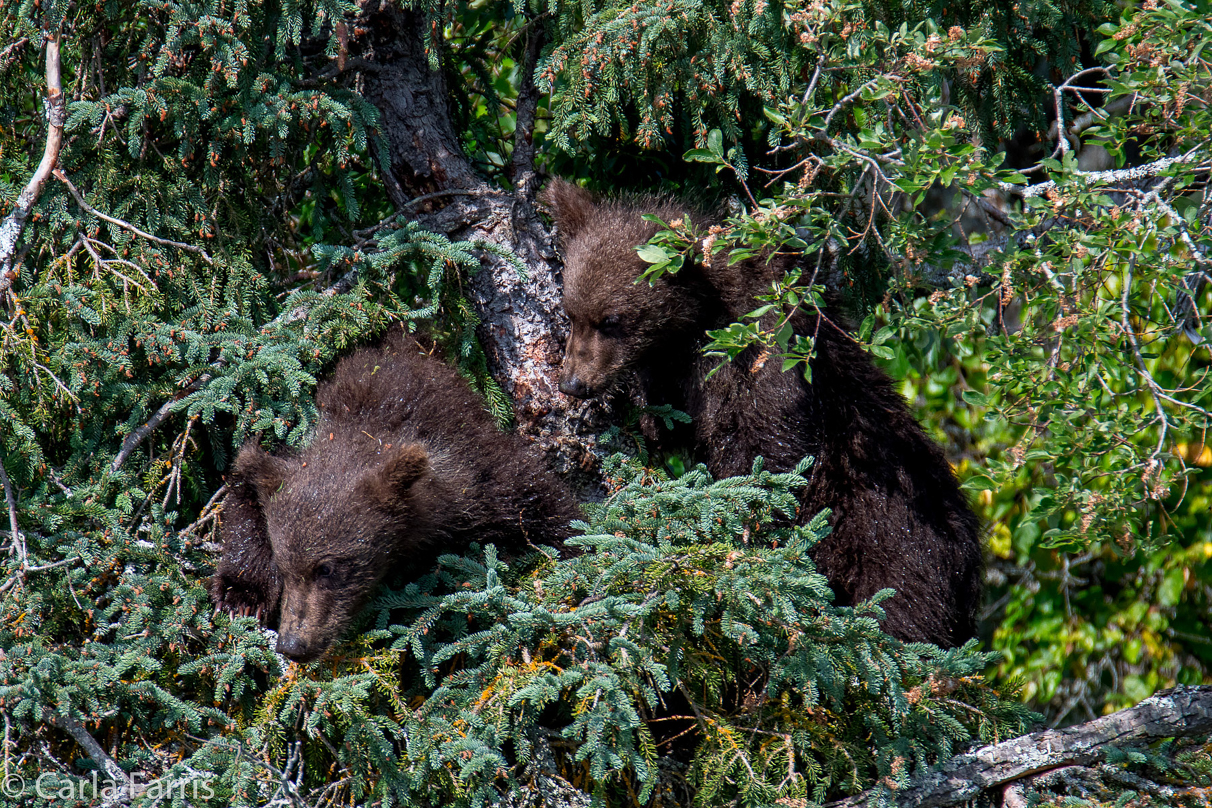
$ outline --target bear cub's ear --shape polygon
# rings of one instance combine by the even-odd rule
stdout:
[[[363,477],[360,484],[363,495],[379,506],[393,509],[403,504],[405,496],[413,485],[429,473],[429,462],[428,455],[424,448],[417,444],[408,444],[388,452],[386,458],[378,468],[367,472]]]
[[[596,207],[596,203],[592,194],[579,186],[556,177],[541,193],[539,199],[549,209],[564,242],[568,242],[587,224]]]
[[[409,444],[400,447],[388,456],[380,470],[380,479],[396,490],[401,491],[410,487],[428,472],[429,466],[428,455],[424,448],[417,444]]]
[[[241,448],[234,465],[235,476],[254,487],[258,497],[263,503],[283,486],[287,472],[286,462],[263,451],[254,443],[248,443]]]

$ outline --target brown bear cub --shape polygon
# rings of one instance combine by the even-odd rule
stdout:
[[[222,514],[223,554],[209,588],[217,607],[238,614],[256,614],[278,628],[277,651],[301,663],[319,657],[344,631],[378,584],[390,571],[402,568],[424,571],[439,554],[462,552],[470,542],[491,543],[507,554],[538,543],[559,546],[580,514],[572,494],[544,468],[543,458],[520,437],[499,432],[478,398],[452,368],[422,353],[411,339],[398,332],[377,347],[362,349],[341,360],[330,378],[318,387],[317,402],[321,415],[314,439],[296,456],[273,456],[250,443],[240,451],[229,479],[230,490]]]
[[[823,314],[799,313],[793,321],[796,333],[816,338],[810,384],[797,372],[782,373],[779,360],[767,360],[753,347],[708,377],[719,360],[702,356],[707,330],[723,328],[756,308],[755,295],[765,293],[796,259],[790,256],[762,257],[728,266],[726,254],[661,278],[653,285],[636,280],[647,265],[635,253],[657,230],[641,216],[651,212],[667,222],[693,214],[668,199],[598,201],[577,186],[557,180],[543,193],[564,245],[564,305],[571,324],[559,389],[581,398],[608,394],[626,380],[648,405],[672,405],[694,418],[690,450],[718,477],[748,474],[755,456],[763,456],[768,470],[788,471],[807,454],[814,457],[799,513],[802,522],[830,507],[832,531],[813,551],[814,562],[830,582],[839,605],[852,605],[887,587],[897,591],[884,605],[883,630],[899,638],[954,647],[974,635],[982,565],[978,523],[939,447],[925,435],[890,380],[827,311]]]

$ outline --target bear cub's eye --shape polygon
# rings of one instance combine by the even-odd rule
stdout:
[[[336,570],[334,565],[328,562],[323,562],[315,567],[314,572],[316,580],[328,580],[334,578],[336,574]]]
[[[621,337],[624,333],[622,318],[616,314],[606,316],[597,324],[597,330],[606,337]]]

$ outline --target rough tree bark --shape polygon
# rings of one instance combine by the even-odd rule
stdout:
[[[927,774],[919,777],[897,795],[897,804],[927,808],[955,805],[974,798],[982,791],[1046,773],[1061,767],[1091,764],[1102,759],[1108,747],[1173,737],[1195,738],[1212,736],[1212,686],[1180,687],[1160,692],[1131,708],[1073,727],[1034,733],[954,757]],[[865,793],[828,804],[825,808],[860,808],[867,805],[869,794]]]
[[[583,490],[596,485],[596,435],[609,425],[602,403],[574,401],[558,392],[558,372],[567,325],[560,302],[560,265],[551,233],[539,217],[535,203],[538,181],[534,166],[533,128],[538,96],[532,77],[542,43],[542,26],[533,22],[527,31],[525,80],[519,94],[512,166],[514,190],[501,190],[477,175],[460,146],[453,127],[442,73],[430,68],[424,40],[430,33],[421,14],[381,0],[364,0],[355,30],[362,34],[353,44],[364,51],[364,96],[381,111],[380,126],[389,147],[392,176],[387,179],[389,193],[396,206],[430,230],[457,239],[482,239],[513,251],[528,269],[525,279],[508,263],[493,255],[483,255],[483,267],[470,281],[469,295],[481,320],[479,336],[489,358],[489,370],[513,399],[519,431],[537,441],[547,451],[554,469]],[[417,211],[411,201],[427,194],[430,211]]]

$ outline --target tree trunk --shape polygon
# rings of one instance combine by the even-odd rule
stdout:
[[[489,361],[489,370],[513,400],[519,432],[533,438],[547,453],[554,469],[582,491],[597,487],[595,436],[607,427],[606,408],[600,403],[575,401],[558,392],[558,372],[567,325],[561,306],[560,264],[551,233],[538,216],[534,202],[538,182],[534,171],[533,122],[538,95],[532,80],[541,44],[541,26],[531,24],[527,46],[527,76],[519,94],[513,165],[514,191],[497,189],[477,175],[461,150],[447,103],[448,95],[441,71],[431,70],[424,40],[429,35],[422,14],[376,0],[365,0],[356,29],[367,32],[357,44],[365,49],[364,96],[379,109],[393,175],[386,180],[393,203],[428,229],[461,240],[481,239],[513,251],[528,269],[524,278],[507,262],[492,254],[483,255],[483,267],[470,281],[469,295],[482,322],[478,332]],[[420,213],[410,207],[411,199],[430,194],[439,208]]]

